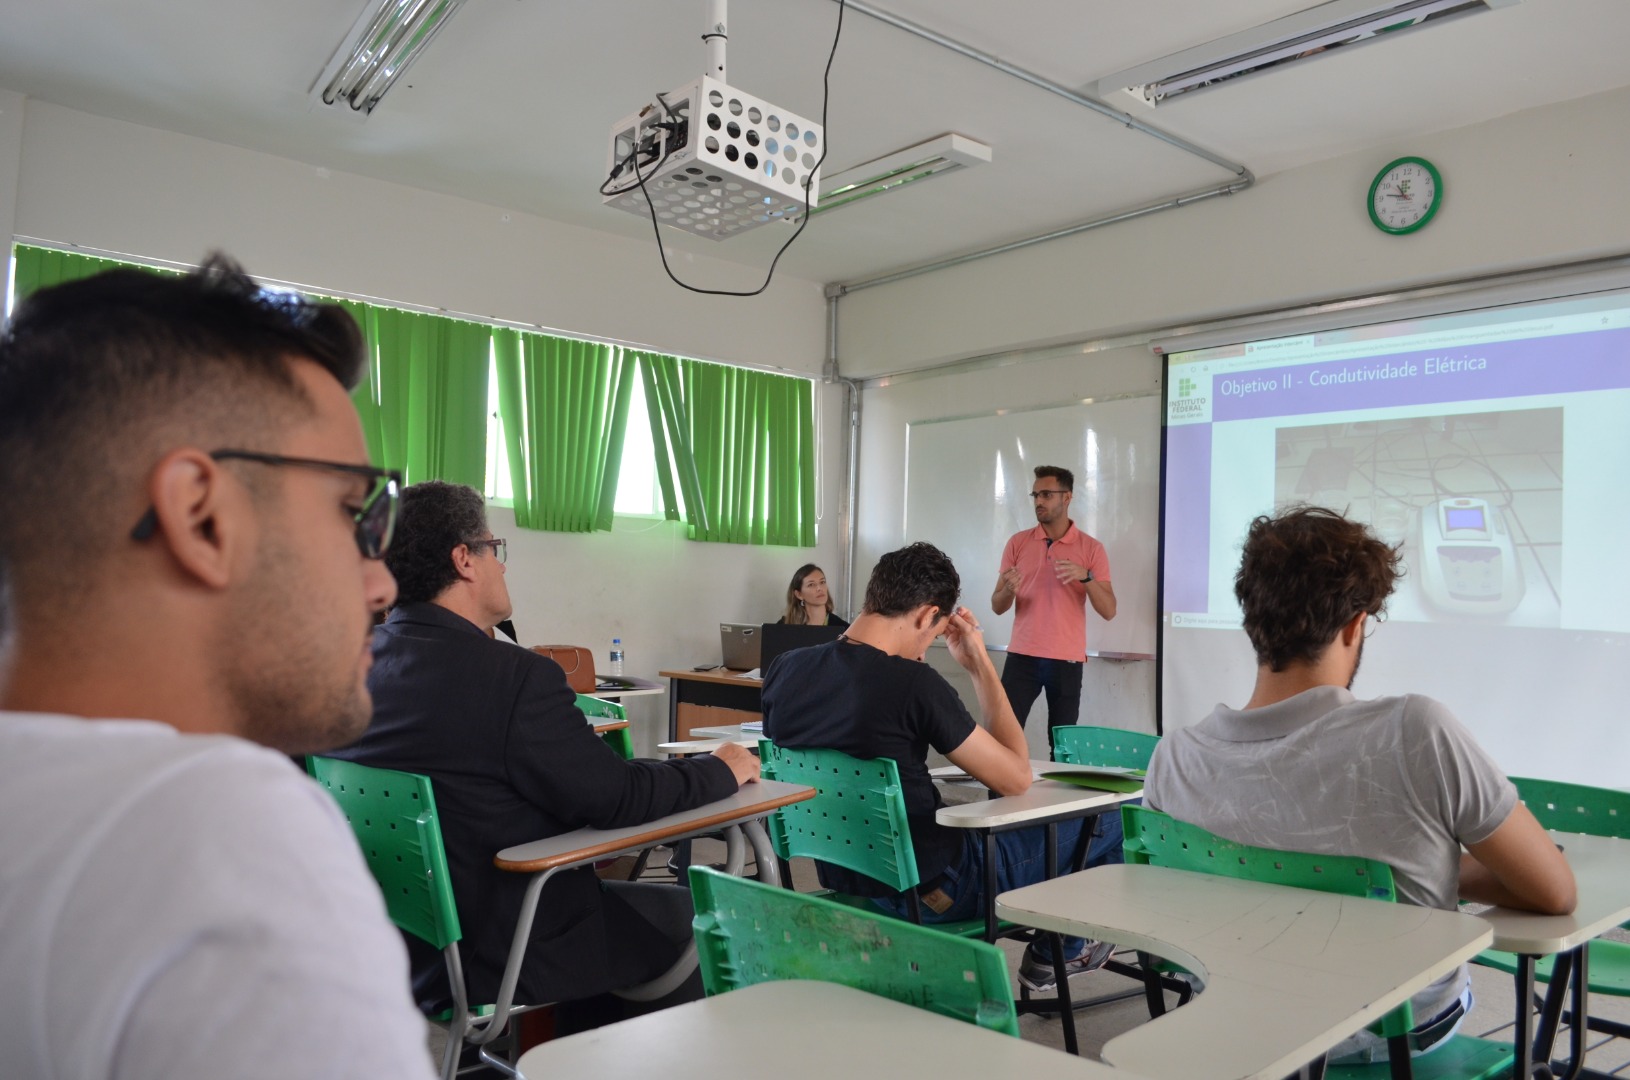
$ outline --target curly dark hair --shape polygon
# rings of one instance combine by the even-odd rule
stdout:
[[[397,604],[430,602],[459,579],[451,557],[455,547],[480,539],[487,528],[483,496],[469,486],[438,481],[426,481],[406,487],[402,493],[395,536],[384,558],[398,585]]]
[[[313,360],[349,390],[363,371],[362,337],[353,319],[341,306],[262,288],[229,258],[215,253],[191,274],[175,275],[124,267],[38,290],[22,300],[0,338],[0,570],[9,576],[19,610],[57,611],[89,575],[60,573],[60,538],[73,537],[76,562],[93,564],[125,542],[144,502],[141,479],[165,453],[188,442],[207,450],[228,446],[274,450],[286,426],[314,409],[290,365],[291,357]]]
[[[1240,568],[1235,578],[1235,594],[1244,611],[1244,626],[1261,664],[1279,673],[1295,662],[1316,662],[1347,622],[1361,611],[1378,617],[1402,573],[1398,545],[1387,545],[1362,524],[1322,507],[1299,506],[1255,518],[1249,527]]]
[[[884,555],[874,569],[868,583],[862,612],[888,617],[904,614],[924,604],[934,605],[944,617],[954,612],[960,592],[960,578],[950,558],[937,548],[925,542],[918,542]]]

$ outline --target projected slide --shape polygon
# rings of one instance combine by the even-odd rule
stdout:
[[[1630,686],[1630,401],[1630,294],[1622,292],[1174,353],[1168,357],[1164,472],[1163,649],[1164,722],[1168,729],[1197,721],[1218,700],[1242,701],[1255,669],[1232,590],[1243,535],[1252,517],[1295,503],[1325,506],[1371,524],[1381,536],[1402,546],[1406,575],[1367,654],[1358,694],[1431,693],[1462,713],[1507,708],[1529,694],[1534,709],[1553,712],[1558,693],[1599,715],[1568,720],[1582,733],[1609,711],[1621,714]],[[1473,730],[1510,731],[1501,760],[1518,772],[1520,728],[1535,716],[1478,719]],[[1529,673],[1534,685],[1518,690],[1501,684],[1518,672]],[[1612,724],[1615,749],[1630,746],[1623,723]],[[1584,685],[1557,686],[1573,670],[1583,673]]]

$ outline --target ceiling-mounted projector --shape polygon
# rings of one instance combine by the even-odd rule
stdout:
[[[723,82],[725,35],[722,0],[710,0],[707,41],[709,74],[654,99],[612,127],[607,158],[607,179],[601,190],[604,203],[675,228],[712,239],[723,239],[767,223],[799,220],[807,204],[815,208],[825,138],[821,125]]]

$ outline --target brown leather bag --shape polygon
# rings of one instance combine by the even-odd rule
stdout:
[[[532,651],[553,660],[561,667],[572,690],[581,694],[593,694],[596,688],[596,681],[592,653],[584,647],[569,645],[541,645],[530,647]]]

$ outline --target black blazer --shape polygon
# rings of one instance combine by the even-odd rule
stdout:
[[[370,727],[359,742],[332,755],[361,763],[429,775],[433,784],[464,939],[460,948],[472,1004],[494,1002],[528,876],[499,870],[492,859],[503,848],[584,827],[615,828],[634,825],[730,796],[738,787],[729,766],[710,756],[668,761],[624,761],[593,733],[556,663],[521,647],[490,639],[475,625],[436,604],[401,604],[374,633],[374,663],[368,678],[375,711]],[[581,868],[552,877],[541,898],[516,1000],[526,1004],[575,999],[626,987],[661,973],[677,956],[673,946],[623,902],[602,890],[591,868]],[[440,950],[406,934],[417,998],[427,1012],[444,1007],[451,999]]]

